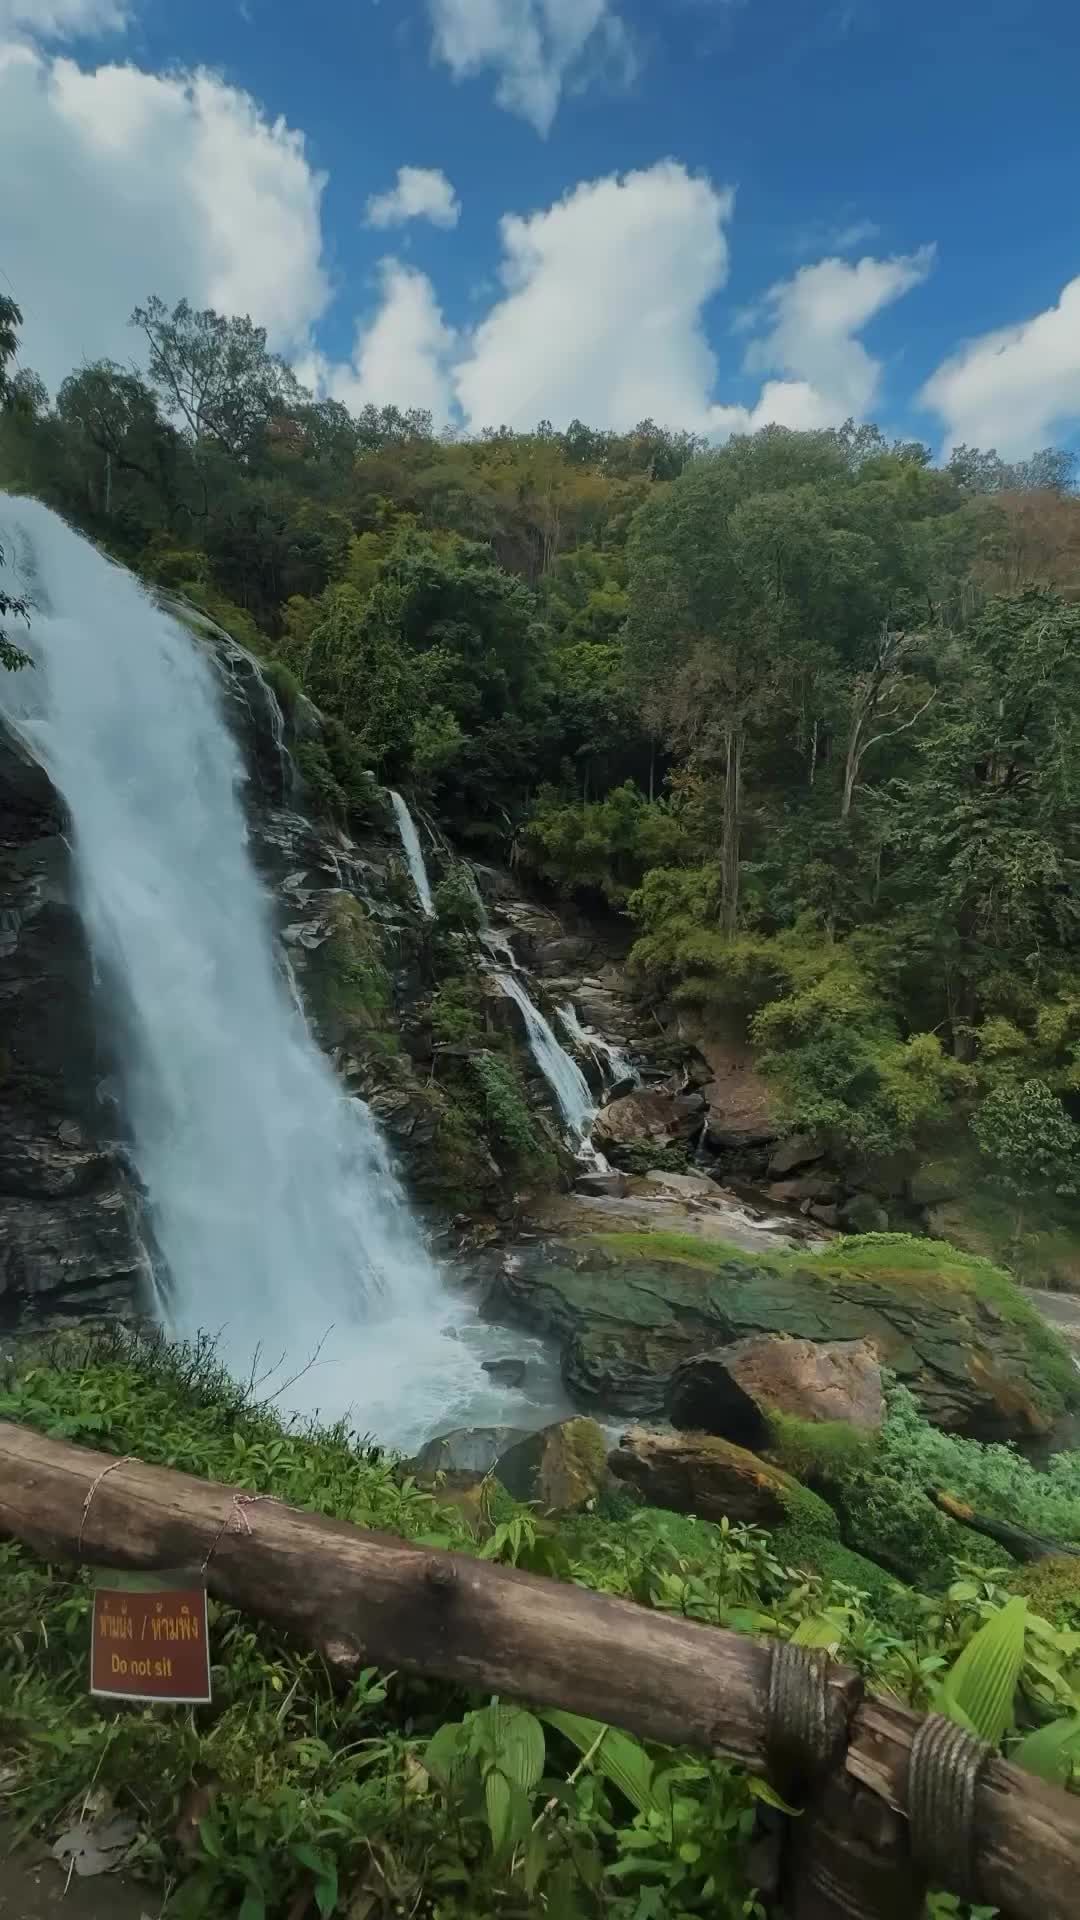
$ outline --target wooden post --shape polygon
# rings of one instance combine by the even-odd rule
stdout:
[[[910,1858],[907,1823],[891,1806],[854,1780],[844,1766],[833,1771],[807,1805],[801,1819],[790,1822],[782,1890],[787,1920],[921,1920],[927,1886]]]

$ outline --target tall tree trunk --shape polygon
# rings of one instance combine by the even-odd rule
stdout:
[[[725,733],[726,767],[721,852],[722,904],[721,926],[726,934],[733,934],[737,926],[740,854],[739,845],[740,836],[739,819],[741,776],[742,736],[739,727],[730,727]]]
[[[840,815],[841,822],[846,822],[850,814],[859,769],[865,714],[859,714],[854,718],[849,738],[845,766],[842,800]]]

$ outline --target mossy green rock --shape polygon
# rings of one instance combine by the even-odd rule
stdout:
[[[614,1477],[635,1489],[648,1504],[696,1515],[703,1519],[773,1528],[799,1520],[807,1530],[825,1536],[839,1531],[835,1515],[823,1500],[801,1486],[791,1475],[748,1450],[713,1435],[652,1432],[638,1426],[628,1430],[608,1461]]]
[[[785,1333],[816,1342],[871,1339],[885,1365],[914,1393],[928,1419],[946,1429],[984,1439],[1023,1439],[1046,1432],[1065,1408],[1080,1404],[1080,1378],[1066,1349],[1002,1271],[943,1244],[884,1234],[834,1243],[822,1253],[755,1256],[727,1246],[664,1234],[599,1234],[592,1241],[552,1243],[507,1262],[491,1305],[496,1312],[562,1336],[564,1377],[577,1399],[642,1415],[660,1414],[674,1369],[688,1357],[760,1333]]]
[[[379,930],[361,903],[349,893],[342,891],[327,895],[324,908],[325,938],[313,953],[306,966],[306,984],[324,1044],[332,1048],[370,1044],[372,1033],[385,1035],[384,1045],[393,1044],[397,1023],[393,1016],[390,978],[385,963]]]
[[[577,1417],[546,1427],[522,1439],[501,1454],[494,1467],[495,1476],[516,1500],[538,1504],[543,1511],[572,1511],[588,1505],[599,1494],[607,1479],[607,1451],[603,1433],[597,1422],[585,1417]]]

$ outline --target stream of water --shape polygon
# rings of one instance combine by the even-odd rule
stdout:
[[[276,964],[270,904],[250,859],[243,802],[245,766],[225,722],[213,654],[117,567],[40,503],[0,495],[0,536],[14,590],[32,598],[31,669],[0,673],[0,710],[49,774],[71,812],[77,890],[99,984],[100,1013],[118,1042],[131,1158],[146,1198],[147,1229],[160,1258],[159,1314],[175,1334],[217,1333],[225,1361],[246,1375],[257,1348],[270,1391],[312,1362],[281,1394],[286,1407],[351,1417],[360,1428],[402,1447],[455,1425],[508,1419],[532,1426],[527,1400],[491,1386],[481,1358],[507,1351],[508,1337],[482,1325],[446,1284],[426,1248],[369,1109],[343,1093]]]
[[[552,1090],[567,1132],[579,1151],[587,1147],[596,1109],[591,1090],[581,1068],[558,1040],[550,1024],[530,998],[518,974],[500,971],[498,978],[502,992],[518,1006],[522,1014],[530,1048],[538,1067]]]
[[[396,818],[403,849],[411,878],[425,916],[432,919],[436,917],[436,910],[419,836],[415,823],[406,802],[400,793],[390,790],[390,797]]]
[[[640,1079],[626,1053],[595,1030],[582,1022],[573,1003],[568,1002],[559,1009],[559,1016],[567,1032],[580,1050],[591,1053],[598,1064],[608,1086],[628,1081],[636,1085]]]

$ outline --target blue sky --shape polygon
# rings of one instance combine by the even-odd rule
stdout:
[[[0,212],[0,265],[26,309],[25,356],[52,384],[82,358],[138,354],[125,316],[149,290],[253,313],[314,384],[347,400],[422,404],[464,426],[581,416],[600,425],[628,425],[645,414],[717,436],[773,418],[806,426],[854,413],[941,444],[964,438],[1015,456],[1080,429],[1079,8],[1066,0],[519,0],[153,0],[0,0],[0,165],[31,183]]]

